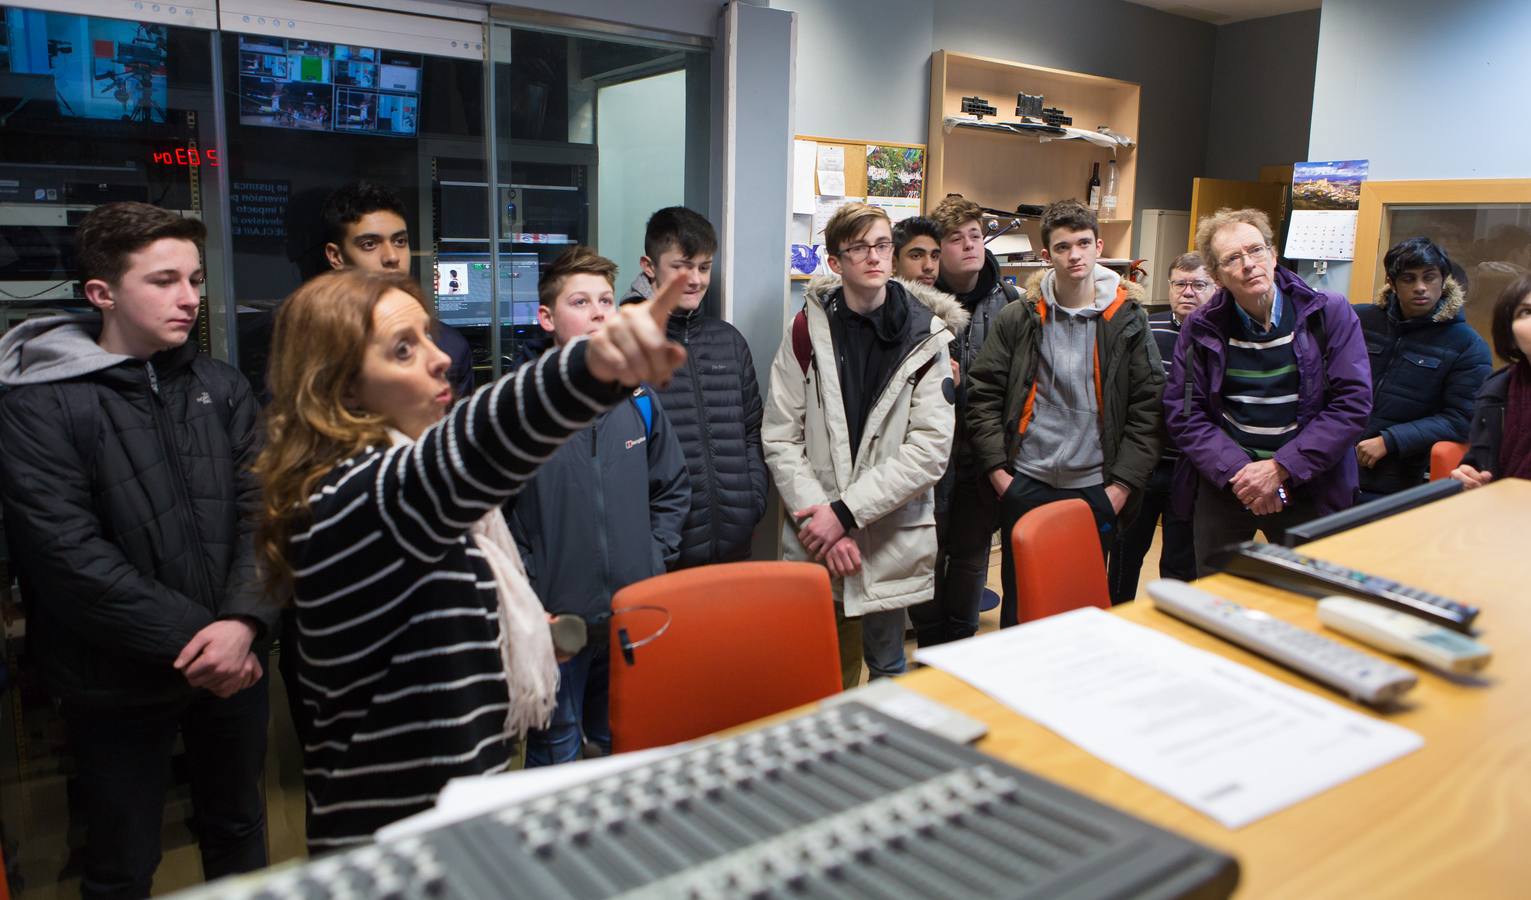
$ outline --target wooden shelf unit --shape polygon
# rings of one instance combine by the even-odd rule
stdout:
[[[1042,204],[1071,197],[1086,201],[1085,191],[1093,163],[1100,163],[1103,189],[1112,149],[1079,140],[1054,140],[1043,144],[1030,137],[963,128],[945,132],[944,117],[960,114],[962,97],[980,95],[999,110],[998,120],[1013,120],[1017,93],[1043,94],[1046,107],[1061,107],[1079,129],[1093,130],[1101,124],[1137,140],[1141,86],[1120,80],[941,50],[932,54],[925,212],[929,212],[949,193],[959,193],[981,205],[997,209],[1013,209],[1019,203]],[[1100,222],[1106,257],[1130,257],[1135,209],[1136,149],[1117,149],[1118,205],[1114,218]],[[1022,225],[1035,250],[1041,251],[1039,223],[1032,219]]]

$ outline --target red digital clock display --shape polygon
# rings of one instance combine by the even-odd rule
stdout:
[[[218,150],[211,148],[204,150],[192,147],[190,148],[175,148],[170,150],[154,151],[151,157],[153,164],[176,167],[195,167],[202,166],[219,167],[221,163]]]

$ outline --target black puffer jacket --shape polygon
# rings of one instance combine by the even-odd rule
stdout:
[[[1373,304],[1354,306],[1366,339],[1374,391],[1373,410],[1363,438],[1382,436],[1388,454],[1372,468],[1359,469],[1361,490],[1385,494],[1417,485],[1427,480],[1430,449],[1438,441],[1462,441],[1467,437],[1475,396],[1492,369],[1489,347],[1467,322],[1461,310],[1467,297],[1458,282],[1447,278],[1441,299],[1430,315],[1405,320],[1393,291],[1387,291]]]
[[[1499,459],[1503,440],[1504,422],[1511,378],[1517,365],[1527,365],[1523,362],[1504,367],[1496,371],[1485,380],[1476,398],[1468,440],[1469,448],[1461,463],[1483,471],[1494,472],[1499,469]]]
[[[764,514],[769,482],[760,439],[763,408],[750,349],[742,334],[732,324],[706,316],[699,310],[673,313],[668,324],[669,336],[687,348],[687,360],[666,388],[657,392],[683,451],[691,480],[691,505],[682,530],[680,554],[676,569],[748,558],[753,530]],[[640,276],[623,303],[645,298],[646,279]]]
[[[197,354],[194,343],[156,355],[149,363],[103,351],[95,342],[99,317],[33,319],[7,333],[0,345],[0,382],[11,389],[0,402],[0,479],[8,537],[28,608],[28,639],[50,687],[67,702],[117,706],[174,701],[194,694],[171,663],[196,632],[218,618],[249,617],[262,637],[273,627],[277,609],[264,602],[254,560],[253,533],[260,511],[260,487],[249,469],[257,450],[256,405],[247,381],[232,367]]]

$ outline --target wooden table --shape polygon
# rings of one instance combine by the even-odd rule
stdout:
[[[1240,897],[1531,897],[1531,481],[1505,480],[1301,547],[1306,554],[1389,577],[1480,606],[1480,639],[1496,653],[1479,683],[1457,682],[1422,668],[1420,683],[1386,719],[1423,735],[1426,743],[1416,752],[1238,830],[1231,830],[1100,760],[953,677],[929,668],[904,676],[900,683],[984,721],[991,729],[978,748],[1134,815],[1234,854],[1241,865]],[[1139,602],[1115,608],[1119,615],[1371,715],[1373,711]],[[1314,600],[1222,574],[1200,581],[1200,587],[1314,630],[1320,629]]]

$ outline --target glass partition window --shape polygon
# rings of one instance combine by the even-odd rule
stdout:
[[[263,386],[276,305],[304,281],[332,267],[327,245],[333,244],[345,262],[357,262],[340,236],[326,233],[321,214],[326,197],[345,184],[365,180],[385,187],[402,203],[410,247],[403,262],[428,291],[436,285],[435,245],[445,229],[487,251],[488,232],[483,217],[457,210],[453,182],[484,182],[482,24],[349,10],[343,19],[326,20],[337,8],[287,1],[293,18],[268,19],[225,11],[221,62],[231,96],[226,115],[232,219],[233,286],[238,302],[239,365],[258,390]],[[454,304],[472,296],[464,266]],[[480,349],[472,363],[486,374],[493,367],[487,353]],[[453,324],[464,319],[449,308],[443,319]]]
[[[211,73],[213,32],[156,21],[134,21],[58,11],[0,6],[0,312],[0,330],[29,316],[86,306],[73,272],[73,228],[88,211],[105,202],[127,200],[146,202],[201,218],[216,232],[220,221],[216,174],[220,161]],[[214,290],[203,305],[197,338],[205,350],[216,352],[221,344],[223,297]],[[215,241],[206,252],[211,284],[217,284],[224,258]]]
[[[588,244],[618,264],[618,298],[638,276],[647,217],[664,206],[687,205],[706,213],[707,147],[688,144],[691,135],[705,135],[711,87],[709,54],[701,47],[623,36],[597,36],[495,21],[490,30],[495,83],[494,128],[499,174],[496,207],[500,281],[516,290],[500,326],[501,364],[548,340],[535,316],[535,272],[573,244]],[[487,202],[479,184],[477,202]]]

